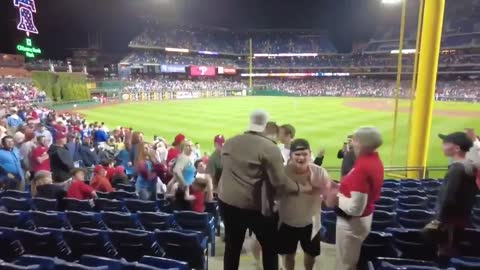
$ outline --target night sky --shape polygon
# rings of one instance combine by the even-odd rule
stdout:
[[[368,40],[375,31],[375,27],[385,14],[379,0],[36,0],[37,12],[34,16],[40,35],[34,35],[34,43],[44,51],[43,58],[62,59],[71,55],[69,48],[88,47],[88,33],[102,35],[103,49],[108,52],[121,53],[128,51],[128,42],[137,34],[141,32],[143,22],[142,17],[149,16],[173,23],[212,26],[219,26],[237,29],[268,28],[298,28],[321,29],[327,32],[340,52],[349,52],[354,42]],[[11,0],[0,0],[0,53],[15,53],[15,45],[25,38],[25,34],[16,30],[18,13]]]

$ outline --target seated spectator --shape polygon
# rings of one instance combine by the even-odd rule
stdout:
[[[100,165],[97,165],[94,170],[94,176],[90,184],[91,187],[97,191],[104,192],[110,192],[114,191],[114,190],[110,182],[106,176],[106,171],[104,167]]]
[[[84,182],[85,178],[85,173],[83,169],[77,168],[72,171],[73,179],[72,183],[69,187],[67,193],[67,197],[70,198],[76,199],[83,200],[93,199],[97,197],[95,190]]]
[[[32,197],[39,197],[49,199],[55,199],[60,203],[66,195],[66,191],[60,186],[53,183],[51,172],[42,170],[36,173],[32,181],[31,186],[31,191]]]
[[[116,168],[115,166],[114,172],[112,176],[112,185],[115,186],[118,184],[129,184],[129,180],[127,175],[125,173],[125,168],[122,166],[117,166]]]
[[[103,161],[101,164],[103,167],[105,171],[105,176],[110,182],[112,181],[112,177],[115,172],[114,161],[115,160],[105,160],[107,161]]]

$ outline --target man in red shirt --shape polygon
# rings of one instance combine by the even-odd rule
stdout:
[[[48,153],[48,142],[47,142],[45,137],[43,136],[38,136],[37,139],[37,145],[32,152],[30,157],[31,159],[32,169],[35,173],[42,170],[45,171],[50,171],[50,159]]]
[[[338,215],[336,229],[336,270],[353,270],[357,269],[357,265],[360,255],[362,244],[370,232],[375,203],[380,197],[382,187],[384,178],[384,169],[383,164],[376,149],[382,145],[382,138],[378,130],[372,127],[365,127],[357,130],[353,136],[353,149],[357,158],[353,167],[347,175],[342,179],[339,190],[338,197],[338,204],[336,211]]]

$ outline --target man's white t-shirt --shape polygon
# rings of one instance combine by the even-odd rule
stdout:
[[[280,146],[281,153],[284,161],[284,165],[288,165],[287,164],[290,157],[290,149],[289,147],[285,147],[285,145],[280,145],[279,148]]]

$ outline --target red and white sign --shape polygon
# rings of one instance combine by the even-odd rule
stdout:
[[[234,68],[218,67],[218,74],[235,75],[237,74],[237,70]]]
[[[216,68],[212,66],[190,66],[190,75],[193,76],[215,76],[216,74]]]

